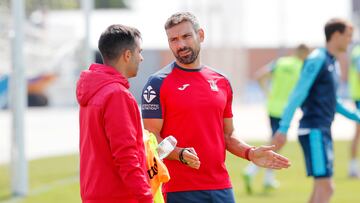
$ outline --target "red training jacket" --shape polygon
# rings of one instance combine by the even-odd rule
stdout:
[[[132,94],[128,91],[129,85],[128,80],[113,68],[105,65],[97,64],[92,64],[88,70],[82,72],[78,81],[76,92],[78,101],[80,105],[80,182],[81,196],[84,203],[144,203],[153,202],[150,187],[146,173],[145,156],[141,120],[137,103]]]

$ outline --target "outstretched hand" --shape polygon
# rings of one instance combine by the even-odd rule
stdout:
[[[271,145],[273,146],[263,146],[255,148],[250,151],[249,156],[250,160],[255,164],[261,167],[263,167],[273,169],[279,169],[288,168],[291,164],[289,160],[285,157],[272,151],[276,149],[275,145]]]

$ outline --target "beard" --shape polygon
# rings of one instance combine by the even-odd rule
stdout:
[[[183,64],[191,64],[196,60],[198,56],[200,51],[199,49],[195,49],[195,50],[189,47],[185,47],[181,49],[179,49],[176,53],[174,52],[173,51],[174,55],[179,62]],[[187,51],[191,53],[185,56],[180,56],[179,52],[183,52],[181,51]]]

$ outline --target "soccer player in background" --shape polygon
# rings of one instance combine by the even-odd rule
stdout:
[[[271,129],[271,137],[273,137],[279,126],[279,123],[284,109],[287,103],[289,96],[293,89],[299,77],[303,63],[310,51],[309,47],[304,44],[299,44],[296,48],[293,55],[281,57],[265,66],[255,73],[255,78],[259,83],[267,98],[267,109],[269,117],[269,122]],[[246,168],[243,175],[246,190],[248,194],[252,194],[252,180],[259,170],[259,167],[252,163],[250,163]],[[272,169],[266,169],[263,183],[265,191],[278,187],[279,184],[275,177],[274,173]]]
[[[164,161],[170,173],[171,179],[163,187],[167,203],[183,202],[190,203],[231,203],[235,202],[229,175],[225,166],[226,150],[241,158],[247,159],[260,166],[276,169],[287,168],[290,164],[287,158],[281,156],[272,151],[273,146],[266,146],[255,148],[250,146],[241,140],[235,135],[232,117],[232,91],[229,81],[222,75],[207,66],[202,64],[200,60],[200,54],[201,44],[204,40],[204,31],[193,14],[186,12],[172,14],[165,24],[165,28],[170,49],[175,57],[175,61],[171,63],[150,77],[143,90],[142,105],[142,113],[145,129],[156,134],[160,140],[172,134],[177,140],[177,147]]]
[[[272,143],[279,149],[286,143],[286,135],[293,116],[296,109],[301,106],[303,115],[300,121],[299,130],[299,139],[304,155],[306,166],[307,175],[314,177],[314,185],[312,193],[309,200],[310,203],[325,203],[329,202],[334,190],[333,182],[332,178],[333,174],[333,161],[334,157],[333,150],[333,143],[331,133],[331,126],[336,111],[347,117],[360,123],[360,116],[359,112],[352,112],[346,109],[338,100],[336,93],[337,84],[339,79],[338,73],[339,69],[336,57],[347,51],[348,46],[352,39],[353,27],[351,23],[344,20],[335,18],[328,21],[325,26],[326,47],[314,50],[305,61],[302,70],[300,77],[295,88],[291,95],[282,117],[279,128],[275,135]]]
[[[360,111],[360,44],[358,44],[353,47],[351,54],[351,57],[349,73],[349,79],[350,95],[351,97],[354,101],[357,109]],[[360,125],[356,124],[355,134],[352,140],[351,145],[351,159],[349,165],[349,169],[348,174],[350,178],[360,178],[359,165],[359,163],[357,159],[357,155],[359,147],[360,137]]]

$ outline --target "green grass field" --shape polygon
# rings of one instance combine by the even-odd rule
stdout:
[[[9,203],[17,202],[22,203],[73,203],[80,202],[78,176],[78,157],[75,155],[53,157],[31,161],[29,164],[30,188],[30,193],[28,197],[20,199],[10,199],[10,175],[8,166],[0,166],[0,202]],[[277,178],[281,183],[280,188],[269,193],[264,192],[262,187],[263,169],[254,181],[254,195],[248,196],[245,192],[241,174],[247,163],[248,162],[228,154],[227,161],[227,165],[232,181],[236,198],[236,202],[257,203],[263,202],[270,203],[302,203],[307,202],[312,186],[312,179],[306,177],[302,154],[301,150],[297,142],[289,142],[281,153],[290,158],[292,162],[291,168],[277,172]],[[360,202],[360,196],[358,193],[360,186],[360,180],[351,180],[347,178],[347,167],[349,142],[339,141],[335,143],[335,179],[336,189],[331,203],[351,203]]]

